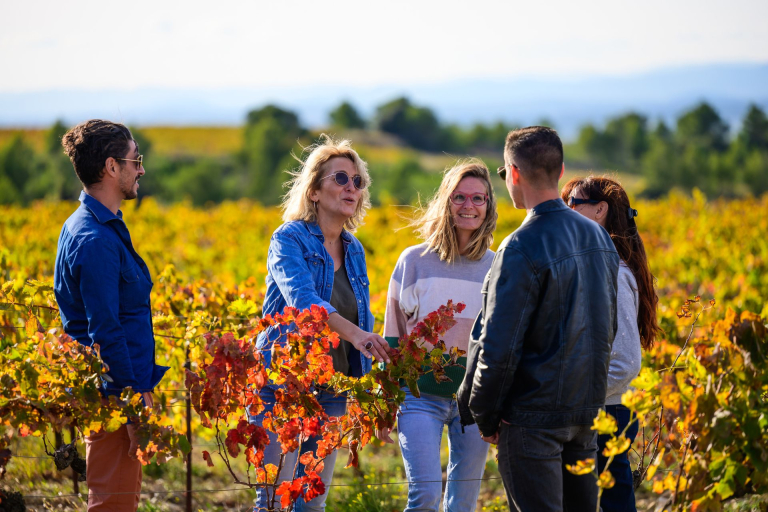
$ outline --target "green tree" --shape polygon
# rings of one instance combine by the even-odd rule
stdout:
[[[26,192],[26,187],[35,170],[37,160],[33,148],[28,145],[20,134],[16,134],[11,139],[0,151],[0,191],[0,202],[5,204],[16,203],[26,203],[27,199]]]
[[[282,172],[291,165],[290,155],[293,150],[301,150],[297,145],[298,139],[306,133],[300,125],[296,114],[272,105],[249,112],[246,121],[244,146],[242,156],[246,174],[245,195],[259,200],[266,204],[275,204],[279,201],[282,190],[282,185],[288,175]]]
[[[741,129],[738,138],[745,146],[749,150],[755,149],[768,150],[768,118],[763,110],[753,103],[749,109],[743,121]]]
[[[330,122],[333,127],[343,129],[359,129],[365,127],[365,122],[353,105],[345,101],[329,113]]]
[[[441,127],[435,114],[428,108],[414,106],[405,96],[384,104],[378,107],[375,118],[375,126],[382,131],[399,136],[405,142],[415,148],[433,151],[439,149],[439,143],[441,139]]]
[[[724,152],[728,147],[728,137],[729,127],[709,103],[703,102],[678,118],[677,123],[676,138],[682,146],[694,145],[703,149]]]
[[[210,159],[199,159],[181,167],[174,174],[166,180],[166,188],[171,193],[174,200],[181,200],[188,199],[196,206],[202,206],[209,202],[220,202],[226,198],[224,192],[225,171],[223,163]]]
[[[648,150],[649,142],[646,116],[632,112],[612,119],[606,125],[605,134],[609,140],[613,142],[610,156],[611,166],[628,172],[638,172],[642,156]]]
[[[648,150],[643,154],[640,165],[641,172],[645,179],[644,196],[657,197],[667,192],[678,184],[676,153],[673,140],[673,135],[664,122],[660,122],[649,136]]]
[[[605,168],[611,167],[614,159],[614,147],[616,143],[611,137],[591,124],[587,124],[581,128],[578,136],[577,145],[581,147],[590,160],[597,166]]]
[[[48,130],[45,135],[45,142],[46,164],[43,173],[43,179],[38,182],[37,186],[47,189],[42,195],[49,198],[63,200],[76,200],[82,188],[81,184],[68,157],[64,152],[61,141],[68,128],[61,120],[57,120]]]

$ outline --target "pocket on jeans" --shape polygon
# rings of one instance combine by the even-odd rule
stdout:
[[[568,437],[569,428],[551,429],[541,429],[520,427],[521,442],[524,454],[534,457],[553,457],[558,455],[562,452],[563,440]]]

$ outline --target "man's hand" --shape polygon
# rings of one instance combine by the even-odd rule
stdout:
[[[490,436],[485,436],[481,434],[482,439],[489,444],[498,445],[499,435],[498,430],[497,432]]]
[[[384,428],[382,429],[376,429],[376,437],[383,442],[387,444],[394,444],[394,440],[391,438],[390,434],[393,429],[391,428]]]
[[[138,460],[136,453],[138,446],[138,438],[136,432],[138,425],[134,423],[126,425],[128,435],[130,442],[128,450],[128,457],[132,460]]]

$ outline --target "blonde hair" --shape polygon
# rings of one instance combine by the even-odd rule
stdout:
[[[417,218],[410,224],[427,244],[426,252],[435,251],[441,260],[452,263],[460,256],[455,226],[455,222],[450,209],[450,197],[463,178],[474,177],[484,181],[488,197],[486,205],[486,216],[482,224],[472,235],[467,246],[465,255],[468,259],[476,261],[481,259],[492,244],[497,218],[496,203],[489,171],[485,164],[480,159],[473,158],[457,161],[455,165],[445,171],[442,181],[435,195],[424,208],[420,208]]]
[[[337,140],[326,134],[321,134],[319,142],[304,149],[303,153],[307,154],[306,159],[297,158],[301,164],[297,172],[289,172],[293,177],[285,186],[289,189],[282,199],[283,218],[285,222],[301,220],[308,222],[317,222],[317,211],[309,195],[320,188],[324,170],[324,165],[333,158],[340,157],[346,158],[352,161],[363,180],[365,187],[361,192],[361,196],[354,215],[345,221],[344,228],[350,232],[354,232],[363,222],[363,218],[367,209],[371,207],[369,187],[371,182],[367,169],[367,165],[352,148],[350,140]]]

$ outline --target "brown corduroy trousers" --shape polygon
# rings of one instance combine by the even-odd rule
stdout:
[[[127,428],[124,424],[119,430],[109,433],[105,431],[86,437],[87,484],[89,489],[88,506],[88,512],[135,512],[139,503],[142,475],[142,465],[136,460],[131,460],[128,456],[128,450],[130,443]]]

